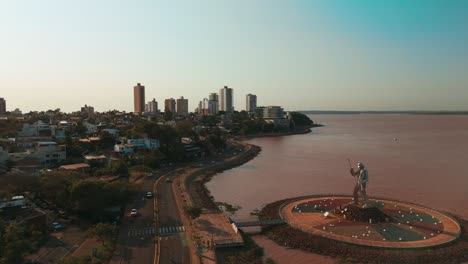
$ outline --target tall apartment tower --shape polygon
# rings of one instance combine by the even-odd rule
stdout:
[[[223,86],[225,87],[220,90],[220,111],[224,111],[227,113],[232,113],[234,109],[233,106],[233,90],[232,88],[228,88],[228,86]]]
[[[157,101],[153,98],[153,100],[148,102],[147,105],[146,113],[147,111],[149,114],[156,115],[158,112],[158,105]]]
[[[6,113],[6,102],[4,98],[0,98],[0,115],[2,115]]]
[[[164,107],[165,112],[169,112],[176,113],[176,100],[172,98],[168,99],[165,99],[165,109]]]
[[[176,107],[177,109],[177,115],[185,116],[188,115],[189,111],[188,110],[188,99],[184,99],[184,98],[182,95],[177,101]]]
[[[218,114],[219,110],[219,98],[217,93],[212,93],[209,95],[208,114],[210,115],[214,115]]]
[[[137,113],[141,113],[145,111],[145,86],[143,86],[139,83],[137,83],[137,86],[134,86],[134,112]]]
[[[254,113],[257,107],[257,97],[256,95],[248,94],[246,97],[246,111],[250,113]]]

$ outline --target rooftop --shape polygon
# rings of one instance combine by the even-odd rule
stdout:
[[[60,166],[60,169],[71,170],[75,170],[80,169],[87,168],[91,167],[87,164],[83,163],[76,163],[78,164],[73,164]]]
[[[104,159],[108,158],[104,155],[88,155],[84,157],[87,160],[94,160]]]

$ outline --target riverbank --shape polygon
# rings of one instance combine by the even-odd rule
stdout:
[[[224,158],[220,163],[216,163],[196,170],[190,168],[186,168],[189,172],[184,171],[184,176],[179,177],[180,181],[177,185],[179,193],[186,193],[181,198],[185,204],[189,204],[196,207],[202,208],[205,214],[216,212],[222,213],[206,186],[206,183],[210,181],[214,175],[218,174],[242,165],[248,162],[257,156],[261,151],[261,147],[244,142],[245,139],[253,138],[253,136],[247,137],[236,137],[230,142],[231,148],[235,156]],[[220,250],[216,253],[218,261],[225,256],[229,256],[230,261],[236,263],[262,263],[262,254],[258,254],[259,247],[248,237],[244,236],[244,240],[251,241],[243,247],[238,249],[224,250]],[[306,134],[312,131],[308,128],[298,129],[294,131],[258,135],[255,137],[272,137],[302,134]],[[213,242],[209,237],[202,236],[197,239],[202,243],[209,244]],[[207,251],[213,250],[208,245]],[[227,218],[228,224],[231,224]]]
[[[312,128],[323,127],[323,125],[319,124],[313,124],[315,125],[304,127],[303,126],[295,128],[294,130],[277,132],[266,133],[252,134],[253,135],[237,136],[233,138],[236,140],[248,140],[257,138],[274,137],[286,136],[295,135],[307,134],[311,132]]]

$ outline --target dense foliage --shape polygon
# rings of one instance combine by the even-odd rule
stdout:
[[[297,126],[311,126],[315,123],[306,115],[298,112],[290,112],[289,115],[290,115],[292,120],[296,127]]]
[[[92,220],[108,219],[113,214],[108,211],[114,207],[119,207],[124,204],[133,195],[134,191],[130,184],[119,181],[110,182],[83,180],[77,174],[66,172],[60,172],[49,172],[42,176],[39,187],[38,194],[46,200],[54,204],[59,208],[75,213]]]
[[[25,256],[31,253],[36,250],[44,243],[45,239],[45,234],[38,230],[26,228],[24,225],[17,223],[13,223],[7,224],[0,219],[0,264],[23,263]]]

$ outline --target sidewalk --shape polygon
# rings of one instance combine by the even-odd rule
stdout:
[[[186,228],[187,236],[191,238],[190,250],[192,255],[191,259],[192,263],[201,264],[216,264],[216,256],[214,244],[243,244],[243,240],[241,236],[235,232],[229,220],[223,212],[209,212],[205,211],[199,218],[194,221],[183,214],[183,207],[187,205],[194,205],[189,193],[186,188],[185,181],[191,175],[201,171],[208,171],[221,167],[225,167],[231,164],[243,163],[253,150],[250,145],[242,143],[236,143],[237,147],[241,144],[244,150],[235,156],[230,157],[226,159],[221,163],[201,168],[186,168],[182,174],[177,176],[176,180],[172,183],[173,192],[176,197],[177,206],[182,214],[182,219]],[[197,245],[202,245],[203,249],[201,259],[197,254]],[[195,180],[204,176],[198,175]]]

